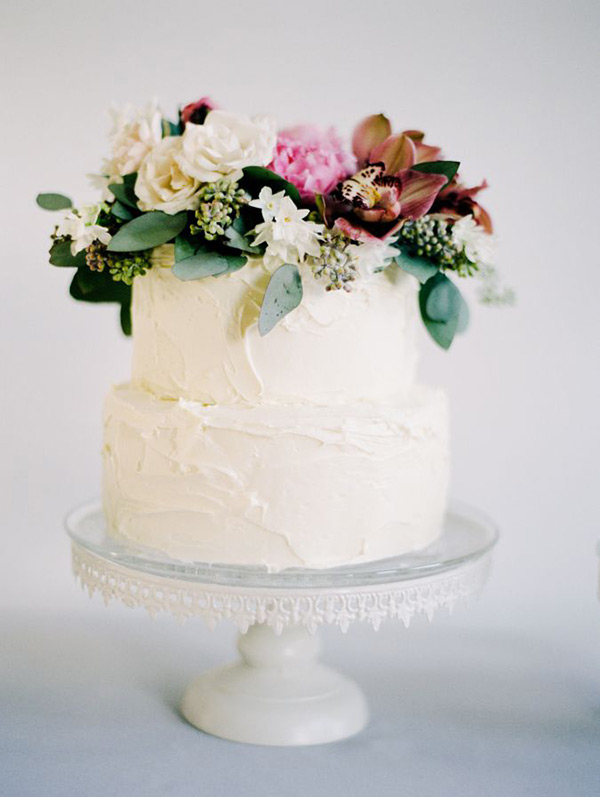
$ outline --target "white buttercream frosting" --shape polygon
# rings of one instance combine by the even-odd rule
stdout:
[[[161,247],[152,269],[134,282],[133,309],[134,354],[132,384],[161,398],[185,398],[208,404],[303,404],[322,405],[367,402],[394,404],[414,382],[417,358],[416,335],[417,318],[416,281],[394,266],[367,279],[358,280],[349,294],[344,291],[326,292],[307,270],[302,275],[304,293],[303,302],[263,339],[258,335],[257,320],[269,273],[260,259],[253,259],[237,273],[181,283],[167,266],[172,262],[172,247]]]
[[[361,403],[349,406],[207,406],[190,400],[166,401],[126,385],[112,389],[105,405],[104,504],[111,531],[131,541],[154,547],[180,559],[265,565],[273,570],[292,566],[325,567],[382,558],[423,547],[439,534],[448,480],[448,441],[446,396],[442,391],[414,387],[396,407]]]

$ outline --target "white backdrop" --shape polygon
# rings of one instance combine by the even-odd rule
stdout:
[[[472,183],[486,176],[491,186],[481,201],[490,209],[500,240],[500,266],[506,281],[518,290],[516,309],[486,309],[473,302],[471,330],[445,354],[423,335],[421,379],[447,387],[451,397],[453,432],[453,495],[481,506],[497,520],[502,532],[493,578],[480,602],[452,620],[451,628],[474,634],[510,634],[558,649],[575,670],[593,672],[600,660],[600,608],[596,596],[600,427],[598,418],[600,269],[597,224],[600,123],[598,103],[600,8],[595,2],[430,2],[280,1],[220,2],[169,0],[78,2],[5,2],[2,9],[3,92],[1,217],[2,221],[2,470],[3,544],[0,598],[5,618],[36,617],[31,633],[60,616],[96,617],[73,587],[61,520],[67,508],[99,492],[102,398],[110,383],[127,379],[131,344],[120,335],[116,309],[74,303],[66,296],[70,274],[47,265],[48,236],[54,219],[33,204],[37,191],[61,191],[81,202],[95,198],[84,175],[97,170],[106,148],[107,108],[112,102],[141,104],[156,94],[166,112],[207,93],[227,109],[275,114],[282,126],[302,121],[336,125],[346,135],[363,115],[385,110],[397,128],[418,127],[451,158],[464,161],[461,173]],[[152,640],[153,628],[142,616],[115,609],[110,617]]]

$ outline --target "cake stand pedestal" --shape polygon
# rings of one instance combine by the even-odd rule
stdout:
[[[266,745],[309,745],[339,740],[357,733],[368,723],[367,703],[358,685],[318,660],[319,644],[316,630],[327,622],[345,631],[352,622],[363,621],[377,629],[384,620],[400,619],[407,628],[415,615],[424,614],[430,619],[438,608],[452,609],[457,602],[477,594],[485,583],[497,534],[492,521],[468,506],[455,504],[447,512],[441,537],[432,545],[422,551],[380,561],[325,570],[291,569],[274,574],[257,567],[178,562],[151,550],[125,544],[108,537],[100,504],[95,500],[71,512],[66,523],[72,542],[73,572],[91,595],[99,591],[106,603],[115,598],[132,607],[143,607],[153,616],[164,610],[181,620],[200,615],[211,627],[225,619],[234,621],[240,633],[238,643],[241,660],[203,674],[188,687],[180,707],[185,718],[200,730],[234,741]]]

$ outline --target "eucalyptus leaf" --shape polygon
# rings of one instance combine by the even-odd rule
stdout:
[[[467,329],[469,325],[470,317],[470,313],[468,305],[461,293],[460,297],[461,301],[459,312],[458,322],[457,329],[457,333],[460,334],[464,333]]]
[[[284,191],[292,200],[297,206],[301,206],[301,198],[298,189],[294,185],[275,173],[264,167],[251,166],[243,169],[243,177],[240,183],[242,187],[246,189],[250,193],[257,196],[262,187],[267,186],[271,188],[274,193]]]
[[[220,275],[238,270],[246,264],[247,258],[243,256],[235,256],[222,253],[202,247],[189,257],[176,261],[173,267],[173,273],[180,279],[185,281]]]
[[[52,211],[64,210],[72,207],[72,201],[67,197],[61,194],[55,193],[39,193],[36,198],[37,205],[45,210]]]
[[[300,304],[303,295],[302,282],[297,266],[290,264],[284,264],[273,273],[267,287],[260,312],[258,323],[259,332],[261,336],[268,334],[277,324],[283,318]]]
[[[119,200],[115,200],[115,201],[110,207],[110,211],[112,215],[119,219],[124,221],[128,221],[134,218],[134,215],[131,208],[124,204]]]
[[[124,252],[139,251],[152,248],[168,242],[174,238],[183,230],[187,223],[187,212],[183,211],[174,215],[170,215],[159,211],[151,211],[135,218],[122,226],[112,238],[107,247],[109,251]]]
[[[413,257],[402,251],[394,258],[396,263],[402,270],[418,279],[419,283],[424,283],[438,272],[438,267],[426,258],[417,256]]]
[[[426,298],[425,307],[425,313],[430,320],[436,322],[447,322],[455,318],[458,320],[461,304],[461,296],[459,290],[449,278],[444,273],[439,273],[427,283],[429,287]]]
[[[252,246],[248,241],[249,240],[232,225],[225,230],[226,245],[232,248],[246,252],[250,254],[261,254],[261,248]]]
[[[174,242],[174,256],[175,262],[183,260],[194,255],[198,247],[193,244],[189,239],[183,236],[177,236]]]
[[[85,251],[80,251],[77,255],[73,256],[71,252],[71,240],[56,240],[52,245],[49,252],[49,263],[58,267],[77,267],[86,265],[86,258]]]
[[[458,330],[463,300],[458,289],[443,273],[439,272],[422,285],[419,294],[419,305],[422,318],[429,333],[436,343],[445,349],[449,348]]]
[[[433,161],[431,162],[425,162],[413,165],[410,169],[429,174],[439,174],[444,176],[447,178],[448,184],[454,178],[460,166],[460,162],[452,161]]]

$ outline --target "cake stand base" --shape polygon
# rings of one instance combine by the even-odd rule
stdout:
[[[319,639],[300,626],[287,627],[279,636],[266,624],[255,624],[237,640],[242,661],[210,671],[202,675],[191,684],[184,697],[181,710],[188,722],[207,733],[235,741],[254,744],[286,746],[318,744],[340,740],[358,733],[367,724],[368,712],[365,697],[357,685],[342,675],[318,662]]]
[[[493,524],[482,514],[464,505],[453,505],[447,512],[440,537],[427,548],[385,560],[322,570],[296,569],[272,572],[263,567],[173,561],[159,552],[119,541],[108,535],[100,502],[90,502],[71,512],[66,523],[72,539],[73,569],[88,593],[99,593],[107,603],[114,598],[131,607],[143,607],[153,616],[164,610],[180,620],[200,616],[212,627],[222,620],[234,621],[241,633],[238,643],[241,661],[204,674],[188,688],[182,703],[182,714],[192,725],[208,733],[231,740],[260,745],[311,745],[343,739],[363,729],[368,715],[365,698],[355,683],[318,662],[319,642],[314,634],[323,624],[334,625],[345,631],[355,622],[369,623],[376,630],[385,620],[399,620],[407,627],[418,614],[430,618],[441,608],[451,611],[457,603],[479,593],[486,580],[497,533]]]

